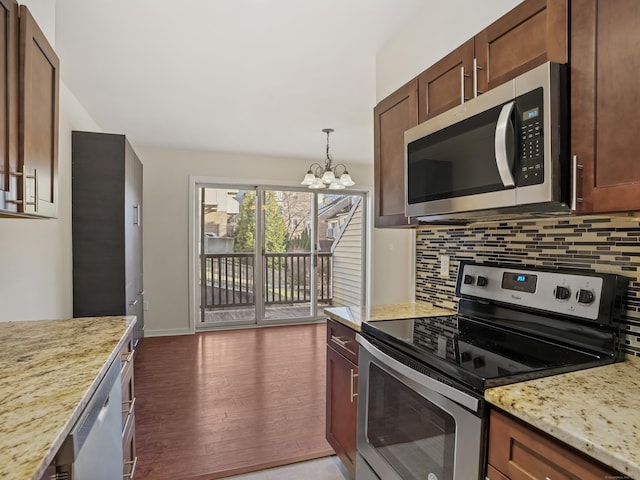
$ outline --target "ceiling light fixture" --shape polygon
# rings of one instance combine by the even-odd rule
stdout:
[[[338,164],[332,168],[332,158],[329,152],[329,135],[335,130],[330,128],[326,128],[321,130],[327,134],[326,157],[324,167],[318,163],[312,163],[309,168],[301,184],[306,186],[311,189],[318,189],[327,188],[333,190],[340,190],[354,185],[355,183],[350,176],[344,164]]]

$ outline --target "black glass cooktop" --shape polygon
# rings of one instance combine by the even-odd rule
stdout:
[[[460,315],[400,320],[387,320],[362,324],[362,333],[365,338],[369,337],[394,347],[425,365],[438,370],[478,391],[482,391],[487,388],[608,363],[615,361],[613,355],[600,352],[581,350],[571,346],[519,332]]]

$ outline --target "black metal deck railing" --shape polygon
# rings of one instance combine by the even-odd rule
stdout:
[[[255,305],[254,280],[255,254],[249,253],[225,253],[201,255],[202,297],[204,308],[247,306]],[[312,255],[308,253],[266,253],[264,259],[263,267],[264,283],[264,301],[266,305],[306,303],[312,300],[311,283],[311,267]],[[317,253],[316,280],[317,302],[324,305],[331,304],[332,299],[331,276],[332,253]]]

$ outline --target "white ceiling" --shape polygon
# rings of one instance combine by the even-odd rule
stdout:
[[[320,131],[327,126],[336,129],[331,138],[331,152],[336,162],[373,163],[373,107],[375,103],[375,55],[411,15],[428,0],[56,0],[56,50],[61,60],[63,81],[105,131],[127,134],[135,144],[212,151],[228,151],[311,159],[324,159],[326,135]]]

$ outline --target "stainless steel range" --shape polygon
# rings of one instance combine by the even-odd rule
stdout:
[[[587,271],[542,270],[504,265],[467,263],[460,266],[456,293],[460,298],[457,314],[451,316],[382,321],[363,324],[361,333],[357,338],[360,345],[360,364],[356,479],[361,480],[419,479],[424,480],[467,480],[483,478],[486,461],[487,417],[489,411],[482,396],[485,388],[621,361],[624,357],[621,349],[619,323],[622,297],[627,283],[624,277]]]

